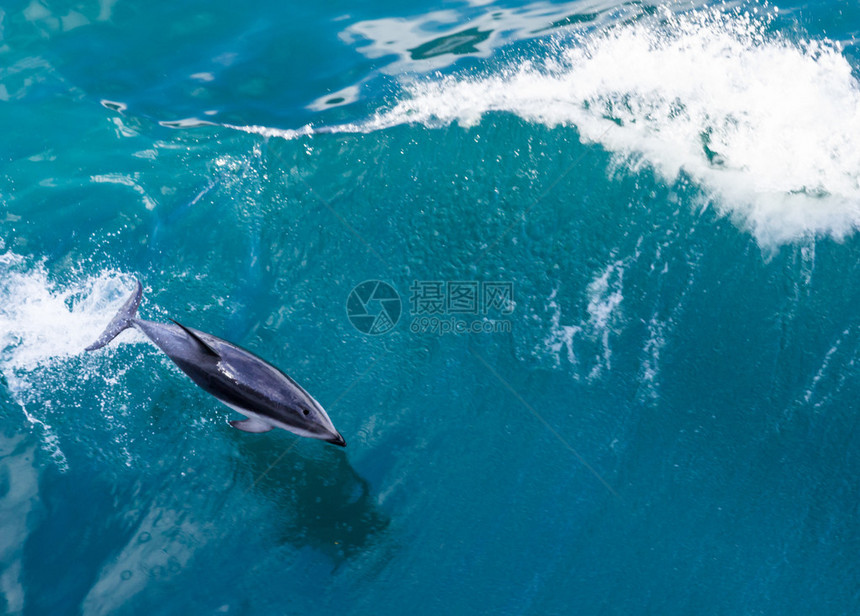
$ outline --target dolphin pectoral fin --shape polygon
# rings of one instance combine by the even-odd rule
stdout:
[[[188,328],[172,318],[170,320],[184,331],[190,338],[196,342],[204,354],[220,359],[220,354],[212,347],[208,344],[198,335]]]
[[[233,427],[242,431],[253,433],[262,433],[267,432],[273,429],[273,426],[257,418],[249,418],[245,420],[232,420],[228,423]]]

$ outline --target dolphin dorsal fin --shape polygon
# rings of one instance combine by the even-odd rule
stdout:
[[[211,346],[203,340],[200,336],[190,329],[175,320],[171,318],[170,320],[178,326],[196,342],[197,342],[203,352],[208,355],[220,359],[220,354]]]

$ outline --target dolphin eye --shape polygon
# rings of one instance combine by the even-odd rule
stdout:
[[[309,409],[303,408],[302,411],[305,416],[309,415],[310,413]]]

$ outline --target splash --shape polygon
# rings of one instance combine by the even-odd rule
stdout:
[[[41,366],[79,354],[95,339],[122,303],[131,285],[126,276],[114,271],[105,271],[93,277],[86,277],[64,287],[50,280],[43,264],[32,265],[20,256],[8,252],[0,256],[0,370],[14,392],[16,384],[21,384],[21,376]]]
[[[709,191],[722,211],[741,221],[764,243],[787,241],[805,235],[826,233],[842,238],[860,225],[860,145],[854,137],[860,127],[860,87],[836,44],[816,41],[793,43],[767,30],[768,22],[737,12],[701,11],[681,16],[668,15],[660,25],[641,23],[616,28],[573,44],[557,42],[549,59],[540,66],[529,62],[495,76],[476,79],[447,78],[413,84],[410,97],[373,120],[379,127],[408,121],[438,126],[449,123],[474,124],[490,111],[507,111],[541,124],[575,126],[585,141],[598,143],[628,162],[640,161],[657,171],[667,182],[675,182],[685,173]]]
[[[820,234],[843,238],[860,227],[860,144],[855,137],[860,129],[860,87],[838,45],[826,40],[791,40],[773,29],[774,13],[762,17],[739,10],[701,9],[681,14],[665,11],[660,15],[590,33],[569,33],[548,43],[542,61],[522,61],[479,77],[458,74],[412,80],[394,106],[361,123],[286,132],[250,126],[242,130],[291,139],[314,132],[371,132],[410,122],[438,128],[455,122],[468,127],[493,112],[512,113],[528,121],[553,127],[574,126],[584,142],[599,144],[615,155],[617,162],[634,174],[642,165],[654,170],[668,183],[690,178],[704,190],[705,201],[753,233],[762,244],[778,244]]]
[[[33,264],[12,252],[0,255],[0,371],[12,400],[18,405],[27,421],[41,433],[42,447],[63,470],[68,464],[56,433],[49,422],[52,407],[51,399],[44,396],[45,383],[42,379],[43,371],[81,354],[86,346],[96,338],[122,302],[130,285],[119,272],[105,271],[93,277],[82,277],[78,282],[63,286],[51,281],[44,264]]]

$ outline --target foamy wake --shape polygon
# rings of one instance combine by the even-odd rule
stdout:
[[[82,277],[76,282],[63,287],[51,281],[43,265],[32,263],[13,253],[0,254],[0,371],[10,396],[18,405],[29,422],[40,430],[44,448],[63,469],[67,462],[54,431],[49,423],[49,411],[62,383],[47,383],[42,378],[42,371],[70,358],[82,354],[85,347],[95,340],[121,304],[131,286],[130,281],[119,272],[105,271],[94,277]]]
[[[393,107],[364,123],[325,128],[327,132],[377,130],[408,122],[440,127],[455,122],[471,126],[489,112],[511,112],[529,121],[552,126],[575,126],[583,140],[600,144],[634,169],[645,164],[671,183],[683,173],[698,183],[721,210],[744,224],[764,243],[789,241],[800,236],[825,233],[840,237],[853,232],[860,224],[860,89],[836,43],[825,41],[793,41],[769,30],[773,17],[756,17],[742,11],[707,9],[678,15],[670,14],[552,42],[546,60],[525,63],[481,78],[457,76],[419,79],[406,86],[406,95]],[[248,131],[291,138],[307,134],[307,130],[281,132],[246,126]]]

